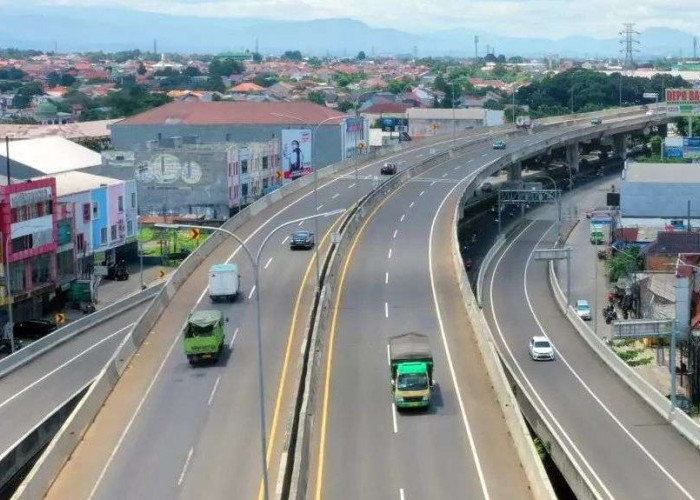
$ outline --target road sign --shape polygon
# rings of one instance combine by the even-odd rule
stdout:
[[[643,93],[643,98],[646,99],[658,99],[659,95],[658,93],[654,92],[647,92]]]
[[[565,248],[559,249],[551,248],[553,249],[536,249],[534,253],[535,260],[561,260],[566,259],[570,256],[571,248],[566,246]]]
[[[54,317],[55,322],[58,324],[64,324],[66,321],[66,315],[63,313],[57,313]]]
[[[642,338],[649,337],[670,336],[674,326],[674,320],[659,320],[637,319],[635,320],[627,320],[615,321],[612,323],[613,329],[613,338]]]
[[[281,181],[283,177],[283,173],[281,170],[277,170],[275,173],[275,178],[277,181]]]
[[[159,270],[158,274],[159,278],[163,278],[165,275],[166,274],[164,270],[160,269],[162,270]]]
[[[201,230],[197,228],[191,228],[190,231],[190,236],[192,240],[194,240],[198,239],[201,233]]]
[[[107,276],[108,274],[108,267],[106,266],[94,266],[94,270],[93,274],[96,276]]]
[[[366,147],[366,143],[363,141],[359,141],[357,145],[357,148],[361,151],[365,149]]]

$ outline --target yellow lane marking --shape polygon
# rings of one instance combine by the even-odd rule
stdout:
[[[291,355],[294,334],[303,294],[308,278],[315,262],[315,251],[306,269],[299,288],[296,299],[284,358],[281,377],[277,395],[271,428],[266,460],[268,467],[270,461],[275,440],[284,391],[287,375],[287,371]],[[322,247],[328,237],[343,218],[342,214],[334,222],[325,233],[319,245]],[[264,495],[264,484],[261,476],[258,499],[262,499]]]

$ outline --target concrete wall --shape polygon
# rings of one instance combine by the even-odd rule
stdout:
[[[177,136],[199,136],[201,143],[229,142],[236,143],[263,142],[273,139],[280,140],[282,129],[309,128],[300,123],[288,125],[231,126],[225,125],[199,126],[179,125],[113,125],[111,129],[112,144],[114,148],[130,150],[144,144],[149,140],[157,140],[160,133],[162,138]],[[313,147],[314,163],[321,167],[343,160],[340,125],[321,125],[315,135],[315,143]]]
[[[453,132],[453,120],[449,119],[441,120],[409,119],[408,131],[409,135],[420,137],[436,135],[451,135]],[[457,136],[470,129],[484,126],[484,120],[478,119],[459,120],[454,120],[454,125]],[[437,129],[433,130],[433,125],[437,125]]]

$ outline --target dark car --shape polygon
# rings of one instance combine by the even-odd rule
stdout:
[[[594,125],[598,125],[602,124],[602,119],[600,118],[595,118],[591,119],[591,124]]]
[[[310,249],[314,247],[315,243],[315,238],[313,233],[306,231],[297,231],[291,235],[290,242],[290,249]]]
[[[481,186],[481,188],[480,188],[483,193],[491,193],[493,190],[493,186],[492,184],[488,182],[484,182]]]
[[[493,149],[496,150],[502,150],[506,149],[506,144],[504,141],[500,140],[493,143]]]
[[[56,323],[50,320],[36,319],[17,322],[14,323],[13,333],[15,337],[27,339],[38,339],[43,337],[56,330],[57,326]]]
[[[381,167],[380,171],[381,175],[393,175],[397,173],[397,168],[396,164],[392,163],[386,163]]]

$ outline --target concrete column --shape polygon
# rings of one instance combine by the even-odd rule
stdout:
[[[578,143],[575,143],[567,145],[566,150],[566,158],[567,166],[574,172],[579,172],[579,154]]]
[[[516,180],[520,180],[522,177],[522,162],[518,162],[511,164],[508,168],[508,180],[512,181]]]
[[[618,134],[613,136],[613,149],[614,153],[624,160],[626,156],[626,134]]]

